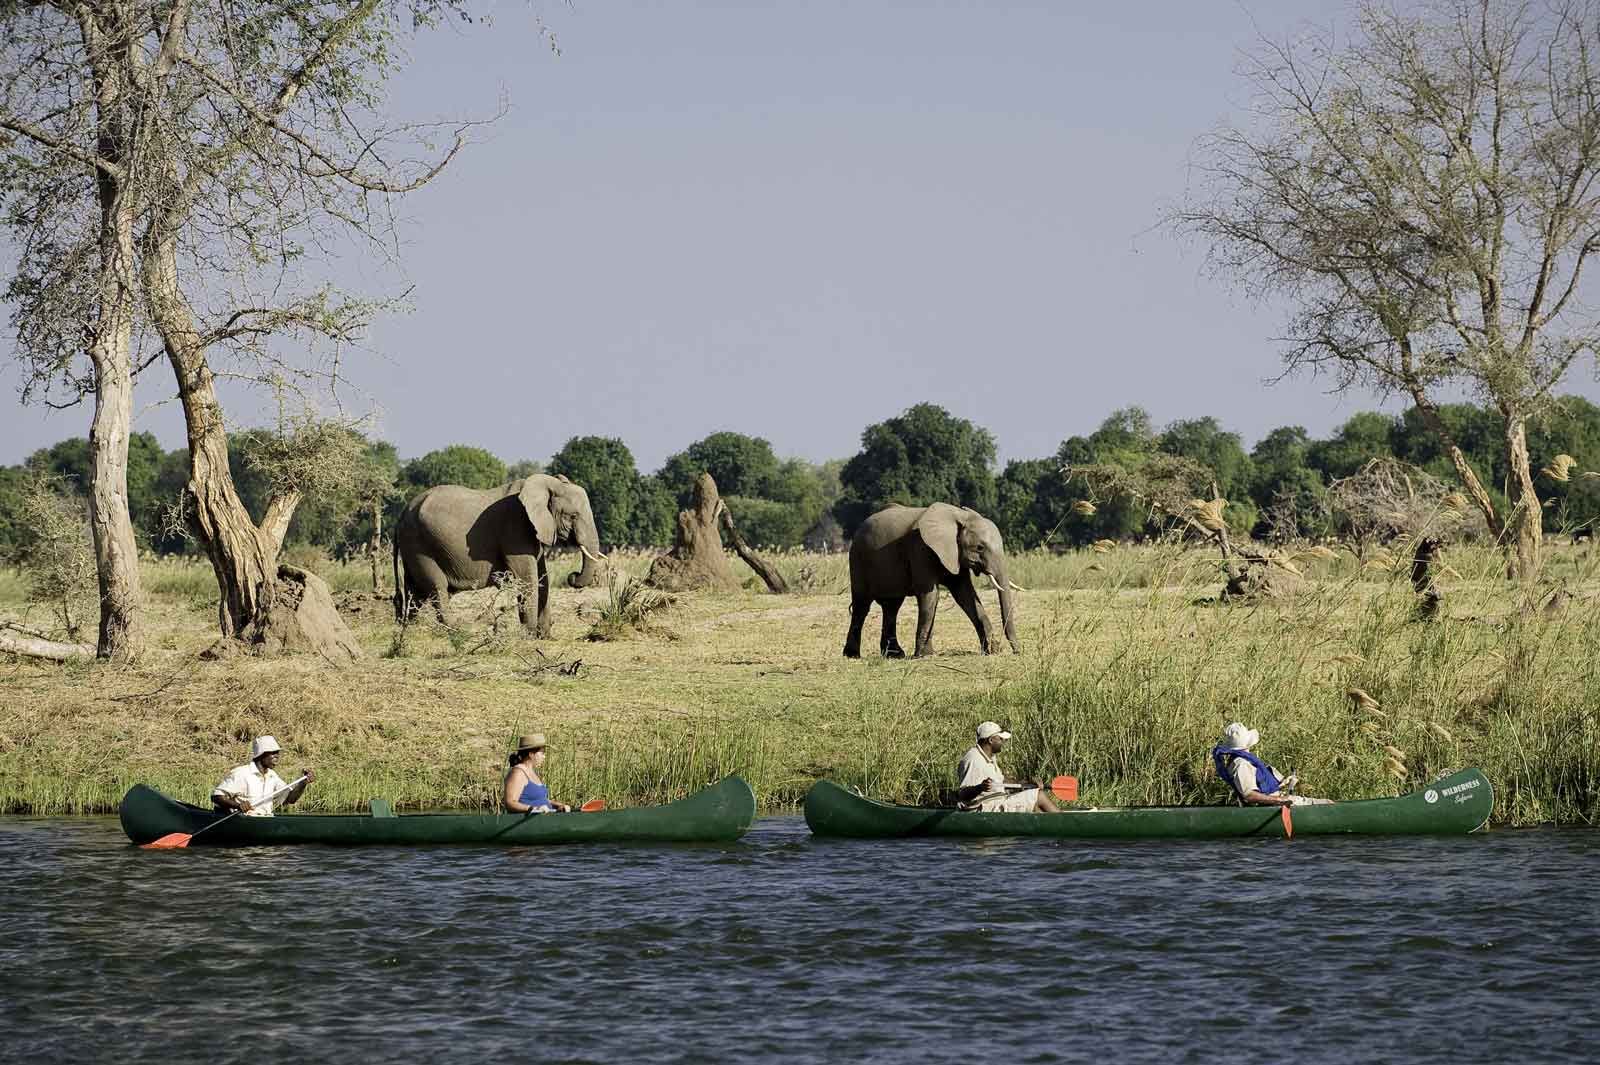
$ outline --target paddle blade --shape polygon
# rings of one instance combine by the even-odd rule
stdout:
[[[579,808],[581,812],[598,812],[606,809],[606,805],[603,800],[595,799],[583,803]]]
[[[170,833],[141,846],[145,849],[167,849],[186,848],[192,838],[192,834],[178,833]]]
[[[1078,783],[1075,777],[1067,775],[1053,777],[1049,785],[1049,790],[1053,797],[1063,801],[1072,802],[1078,800]]]
[[[1285,838],[1287,839],[1292,838],[1293,831],[1292,820],[1289,806],[1280,806],[1282,824]]]

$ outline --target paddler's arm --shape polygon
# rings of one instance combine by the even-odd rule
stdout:
[[[1248,804],[1263,805],[1286,806],[1293,805],[1293,798],[1286,794],[1266,794],[1253,788],[1249,793],[1245,795],[1243,801]]]
[[[969,803],[981,795],[1000,790],[1003,785],[998,781],[991,778],[973,785],[957,789],[956,794],[957,801],[961,803]]]
[[[314,771],[308,768],[303,771],[303,779],[297,782],[294,787],[289,790],[281,801],[284,806],[292,804],[300,798],[306,788],[314,779]]]

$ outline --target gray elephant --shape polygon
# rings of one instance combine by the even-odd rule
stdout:
[[[395,606],[397,619],[406,621],[421,603],[432,600],[441,621],[451,592],[488,587],[494,573],[510,573],[521,581],[525,592],[518,597],[519,620],[536,638],[550,636],[549,591],[546,557],[558,543],[576,544],[585,556],[582,571],[568,576],[569,587],[584,587],[598,581],[599,537],[586,490],[564,477],[539,474],[492,489],[481,490],[445,484],[427,489],[406,504],[394,531]],[[526,594],[536,588],[537,610],[530,616]]]
[[[1014,588],[1007,577],[1003,541],[995,524],[972,509],[937,503],[924,508],[890,506],[870,515],[857,531],[850,546],[851,618],[843,655],[859,658],[862,628],[874,600],[883,608],[883,624],[880,649],[885,657],[904,657],[896,638],[896,615],[908,594],[917,597],[918,615],[915,656],[932,654],[932,631],[941,586],[949,589],[974,626],[985,654],[996,649],[991,625],[973,583],[973,574],[989,574],[998,585],[1003,629],[1013,651],[1020,651],[1015,634]]]

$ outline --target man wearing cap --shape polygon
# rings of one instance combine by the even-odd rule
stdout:
[[[992,721],[985,721],[977,726],[975,745],[963,754],[958,765],[958,783],[957,800],[962,806],[989,812],[1058,812],[1058,808],[1047,794],[1036,785],[1009,790],[1003,772],[997,764],[997,754],[1013,735]]]
[[[1249,749],[1259,742],[1259,733],[1240,722],[1233,722],[1227,726],[1217,746],[1212,749],[1213,762],[1219,776],[1227,782],[1244,804],[1286,806],[1331,804],[1331,800],[1290,794],[1299,779],[1292,775],[1286,778]]]
[[[287,785],[273,769],[280,757],[281,747],[272,735],[256,737],[251,746],[252,761],[232,768],[211,795],[214,808],[220,811],[239,812],[247,816],[270,817],[277,805],[290,805],[297,800],[314,777],[312,769],[305,770],[303,777],[285,792]]]

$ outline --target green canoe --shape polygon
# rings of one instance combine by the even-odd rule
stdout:
[[[1095,808],[1075,805],[1056,814],[967,812],[953,809],[895,805],[864,798],[825,779],[812,786],[804,801],[807,824],[816,835],[863,838],[1032,836],[1054,838],[1133,839],[1250,837],[1282,837],[1284,833],[1279,807],[1204,806]],[[1292,835],[1376,835],[1465,834],[1485,825],[1493,807],[1492,787],[1481,771],[1467,768],[1403,796],[1292,808]]]
[[[314,843],[340,845],[396,845],[460,843],[516,845],[627,841],[722,842],[736,839],[749,829],[755,818],[755,797],[747,782],[732,775],[695,794],[665,805],[584,813],[506,814],[411,814],[395,817],[384,803],[375,802],[373,815],[280,815],[269,817],[237,816],[209,831],[199,831],[222,817],[209,810],[175,801],[144,785],[135,785],[122,800],[119,819],[126,834],[136,844],[148,843],[170,833],[194,834],[192,845],[245,846]]]

